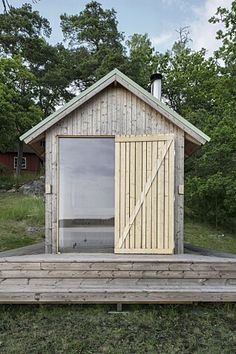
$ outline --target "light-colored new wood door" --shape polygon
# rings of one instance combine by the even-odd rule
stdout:
[[[115,253],[173,254],[174,248],[174,135],[170,134],[142,136],[117,136],[115,140]]]

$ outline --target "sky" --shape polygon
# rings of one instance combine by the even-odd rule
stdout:
[[[209,18],[215,14],[217,7],[230,7],[232,0],[103,0],[97,1],[102,4],[103,8],[113,8],[117,11],[118,29],[123,32],[127,38],[135,33],[143,34],[147,33],[155,49],[160,52],[170,49],[173,43],[178,37],[177,31],[182,27],[189,26],[190,34],[192,41],[191,45],[194,50],[198,50],[203,47],[207,49],[207,55],[211,55],[216,50],[219,45],[219,41],[215,40],[215,34],[220,26],[208,23]],[[53,30],[51,38],[52,43],[61,42],[63,39],[60,27],[60,14],[77,14],[84,9],[85,4],[89,1],[79,0],[32,0],[34,9],[39,11],[41,15],[47,18],[50,22]],[[27,1],[16,0],[8,0],[14,6],[18,6]]]

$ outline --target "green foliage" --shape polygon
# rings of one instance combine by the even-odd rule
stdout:
[[[215,17],[214,15],[208,22],[215,23],[220,23],[224,25],[224,29],[218,30],[216,38],[222,40],[222,44],[220,48],[216,52],[216,56],[219,58],[223,58],[226,66],[229,67],[235,68],[235,64],[236,54],[235,50],[236,42],[236,21],[235,23],[236,15],[236,1],[233,0],[230,9],[218,7]]]
[[[225,64],[217,67],[217,72],[212,89],[214,96],[212,100],[213,104],[212,108],[208,107],[205,113],[205,118],[201,119],[202,115],[197,119],[195,111],[195,124],[207,132],[211,137],[211,141],[187,162],[186,169],[187,173],[186,177],[186,203],[188,207],[192,208],[194,214],[204,220],[210,221],[216,225],[228,224],[228,226],[235,227],[236,219],[236,120],[235,100],[236,74],[235,68],[236,38],[235,32],[236,10],[236,1],[233,0],[231,10],[218,7],[217,15],[210,20],[212,22],[222,22],[225,26],[225,30],[219,30],[217,37],[223,40],[222,45],[215,54],[217,59],[222,59]],[[203,90],[204,97],[207,97],[207,92]]]
[[[0,48],[2,53],[6,53],[12,55],[19,54],[30,62],[32,61],[32,56],[36,59],[38,52],[38,48],[40,47],[43,40],[42,35],[49,37],[51,33],[50,25],[48,20],[39,15],[38,11],[32,11],[32,6],[29,4],[23,4],[22,7],[16,8],[12,6],[10,7],[9,11],[2,14],[0,14]]]
[[[127,75],[140,85],[146,89],[148,89],[150,85],[150,78],[151,74],[155,71],[154,67],[155,63],[154,49],[149,38],[147,34],[142,35],[138,34],[133,34],[127,42],[127,45],[129,54],[128,59],[123,68],[122,68]]]
[[[13,58],[17,56],[22,58],[22,64],[26,66],[29,71],[34,77],[32,90],[35,103],[40,107],[45,117],[55,110],[55,106],[63,100],[68,100],[73,96],[69,91],[69,86],[72,80],[71,71],[68,65],[70,53],[64,46],[60,44],[53,46],[48,43],[46,39],[50,37],[51,29],[49,21],[38,13],[38,11],[33,11],[31,4],[25,4],[18,8],[11,6],[8,12],[0,15],[0,51],[1,55]]]
[[[88,46],[91,52],[95,52],[104,47],[104,46],[112,48],[121,46],[120,42],[123,40],[123,35],[118,31],[117,27],[118,23],[116,17],[116,13],[114,9],[108,10],[103,10],[101,4],[95,1],[92,1],[85,5],[85,9],[78,15],[73,15],[69,16],[65,14],[61,16],[61,24],[65,39],[69,40],[69,44],[72,46],[77,46],[84,44]]]
[[[67,65],[69,63],[73,64],[73,54],[68,51],[62,44],[52,46],[44,42],[43,45],[35,50],[37,54],[37,62],[30,64],[30,69],[36,79],[34,90],[35,99],[37,104],[43,112],[44,118],[54,111],[56,106],[69,100],[74,96],[70,89],[70,86],[74,78],[74,74],[71,70],[71,65]]]
[[[186,205],[193,210],[194,215],[205,221],[210,221],[216,225],[221,225],[225,223],[235,225],[236,217],[236,148],[236,121],[234,112],[226,111],[221,113],[225,115],[216,125],[212,127],[211,135],[211,141],[187,161],[186,168]]]
[[[33,90],[35,77],[22,62],[21,57],[7,58],[2,57],[0,60],[0,104],[1,108],[0,113],[0,128],[1,132],[0,151],[3,151],[14,144],[18,139],[20,135],[35,124],[41,119],[42,115],[41,109],[35,105]]]
[[[118,23],[116,17],[116,13],[114,9],[108,10],[104,10],[101,5],[101,4],[95,1],[91,1],[86,5],[84,10],[77,15],[70,15],[65,14],[61,15],[61,27],[66,41],[68,41],[71,52],[74,56],[76,62],[77,58],[82,58],[79,70],[75,69],[74,74],[74,79],[80,88],[84,89],[116,67],[121,67],[125,61],[124,52],[124,48],[122,44],[123,38],[123,34],[119,32],[117,27]]]
[[[164,76],[163,87],[163,94],[172,108],[182,115],[186,116],[193,111],[203,110],[211,112],[215,103],[215,85],[217,77],[217,68],[215,63],[212,59],[206,60],[205,57],[205,50],[202,50],[196,53],[187,47],[178,47],[176,42],[173,47],[172,51],[168,51],[165,55],[161,55],[158,59],[158,65],[160,72],[162,72]]]

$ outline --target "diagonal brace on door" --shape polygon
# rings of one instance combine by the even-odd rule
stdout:
[[[140,198],[136,204],[134,210],[129,219],[127,224],[126,225],[123,233],[121,238],[119,240],[118,247],[121,248],[123,244],[127,237],[131,227],[140,209],[144,202],[146,196],[151,187],[154,180],[157,174],[166,155],[169,149],[172,142],[173,142],[173,138],[169,140],[168,140],[161,150],[160,152],[160,156],[156,161],[156,165],[151,176],[144,187],[144,189],[141,194]]]

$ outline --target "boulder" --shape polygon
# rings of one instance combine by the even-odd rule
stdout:
[[[43,196],[45,191],[45,180],[44,176],[42,176],[38,179],[30,182],[28,182],[19,187],[18,191],[24,194],[25,195],[30,195]]]
[[[6,191],[9,193],[15,193],[17,191],[16,188],[12,188]],[[2,190],[1,189],[1,191],[2,191]]]

